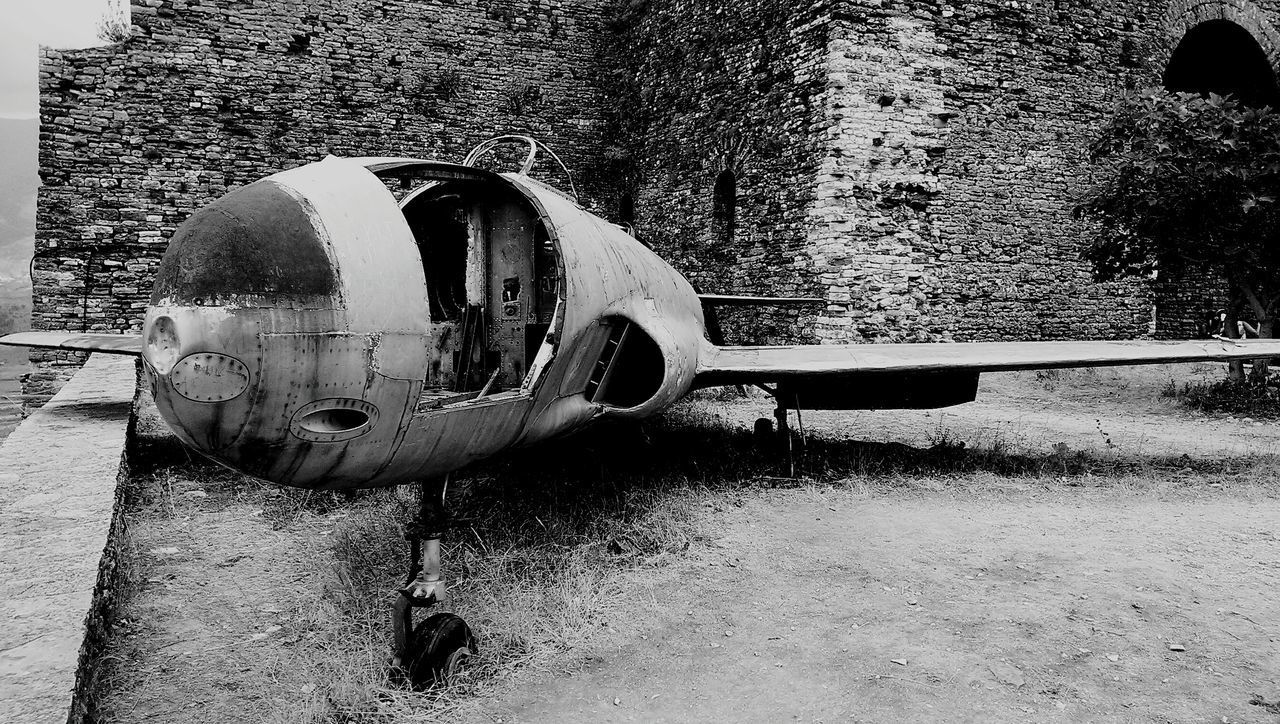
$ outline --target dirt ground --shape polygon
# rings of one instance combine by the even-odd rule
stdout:
[[[1180,381],[1221,375],[1216,365],[984,375],[979,402],[942,411],[807,413],[804,432],[838,446],[841,440],[978,448],[1063,463],[1063,477],[1010,475],[982,469],[904,477],[785,483],[763,474],[752,486],[706,490],[688,551],[611,574],[597,634],[505,674],[502,680],[436,714],[430,697],[410,705],[414,721],[437,719],[484,722],[639,721],[957,721],[1280,722],[1280,514],[1274,477],[1280,425],[1185,413],[1158,394],[1172,376]],[[130,534],[136,553],[136,588],[123,608],[99,688],[101,717],[118,722],[383,721],[335,717],[333,701],[360,696],[359,668],[380,665],[385,648],[335,637],[325,621],[347,614],[326,539],[347,513],[339,506],[322,510],[267,488],[164,474],[151,492],[136,492]],[[702,398],[696,405],[727,426],[745,428],[768,407],[762,398]],[[1081,454],[1102,471],[1113,461],[1128,472],[1093,476],[1067,464]],[[319,651],[351,658],[351,673],[323,665]],[[1239,457],[1252,461],[1238,468],[1205,465]]]
[[[1277,717],[1249,701],[1280,693],[1280,648],[1277,643],[1277,513],[1272,506],[1228,496],[1137,496],[1120,491],[1055,491],[1016,489],[889,499],[846,491],[789,491],[759,496],[714,517],[721,534],[712,547],[664,581],[636,581],[625,639],[599,652],[579,674],[547,676],[516,687],[473,720],[519,722],[892,721],[1275,721]]]

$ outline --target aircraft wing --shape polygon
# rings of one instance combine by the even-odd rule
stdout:
[[[96,334],[56,331],[32,331],[11,334],[0,337],[0,345],[32,347],[139,356],[142,350],[142,335]]]
[[[982,372],[1075,367],[1108,366],[1280,357],[1280,339],[1242,340],[1215,339],[1187,341],[1102,341],[935,343],[713,347],[711,352],[700,356],[695,387],[805,379],[855,377],[864,375],[942,372]]]

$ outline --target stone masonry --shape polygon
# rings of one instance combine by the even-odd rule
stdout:
[[[621,134],[631,143],[638,228],[663,252],[695,275],[709,265],[708,291],[802,293],[825,297],[826,309],[771,313],[782,319],[739,326],[738,341],[982,340],[1194,335],[1196,319],[1220,300],[1219,290],[1199,279],[1152,287],[1143,280],[1098,284],[1080,256],[1090,230],[1070,216],[1071,205],[1090,179],[1086,147],[1124,89],[1158,84],[1169,56],[1187,30],[1204,20],[1227,19],[1247,29],[1276,64],[1275,6],[1245,2],[1109,2],[1087,5],[1058,2],[881,2],[854,0],[803,3],[672,0],[632,4],[625,61],[634,69],[629,107],[638,109]],[[714,224],[712,182],[725,163],[724,139],[734,139],[741,234],[727,243],[708,234]]]
[[[70,52],[44,50],[41,69],[41,175],[33,281],[35,328],[123,332],[139,330],[157,264],[175,227],[193,211],[231,189],[283,169],[335,155],[398,155],[459,160],[478,142],[501,133],[529,133],[553,147],[575,173],[587,204],[599,196],[603,105],[598,69],[606,0],[320,0],[135,0],[132,6],[133,35],[108,47]],[[37,378],[57,378],[56,366],[78,364],[75,353],[41,353],[46,365]]]
[[[101,50],[46,53],[42,69],[41,188],[34,281],[36,327],[136,331],[156,264],[174,227],[193,210],[221,193],[274,171],[333,154],[417,155],[456,159],[485,137],[507,132],[531,132],[554,148],[575,172],[585,203],[608,217],[636,224],[637,233],[707,292],[814,295],[826,304],[727,315],[729,340],[743,342],[1104,338],[1187,335],[1217,291],[1195,283],[1095,283],[1080,254],[1090,232],[1069,210],[1090,179],[1086,147],[1123,89],[1157,84],[1174,48],[1189,29],[1206,20],[1227,19],[1249,31],[1275,65],[1280,46],[1276,0],[1110,0],[1085,5],[1055,0],[984,0],[962,3],[877,0],[316,0],[134,0],[132,38]],[[75,357],[49,354],[47,362],[75,364]]]
[[[103,613],[111,605],[119,528],[123,524],[116,511],[116,480],[122,476],[127,428],[130,422],[136,383],[136,359],[96,354],[54,400],[26,420],[0,444],[0,576],[0,617],[6,624],[0,636],[0,721],[29,724],[58,724],[85,719],[75,694],[84,687],[90,670],[83,664],[94,656],[103,631]]]

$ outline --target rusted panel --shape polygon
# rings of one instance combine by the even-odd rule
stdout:
[[[236,398],[249,387],[250,376],[247,366],[234,357],[220,353],[204,352],[189,355],[175,364],[170,373],[174,389],[185,398],[198,402],[225,402]]]
[[[419,381],[423,380],[428,358],[428,347],[425,343],[423,334],[386,333],[374,336],[374,348],[372,358],[372,367],[373,371],[390,378]]]
[[[214,306],[231,303],[258,306],[327,306],[338,291],[336,274],[313,220],[315,214],[304,199],[296,198],[270,178],[235,190],[194,213],[177,229],[167,249],[155,282],[151,304],[190,304]]]
[[[144,372],[160,413],[172,430],[188,445],[210,454],[229,448],[241,439],[261,394],[260,385],[263,354],[257,338],[263,324],[281,316],[280,310],[249,308],[227,309],[189,305],[151,307],[144,322],[144,333],[151,342],[143,348]],[[198,400],[180,390],[186,384],[172,377],[172,370],[184,360],[206,353],[214,353],[237,360],[247,375],[247,384],[243,392],[232,397],[218,400]],[[291,316],[306,315],[304,311],[292,310]]]
[[[465,280],[466,300],[469,305],[485,306],[487,293],[487,254],[489,249],[488,228],[482,216],[476,213],[468,214]]]
[[[496,200],[485,207],[479,218],[486,230],[487,290],[485,302],[489,326],[488,347],[496,355],[499,374],[495,381],[503,387],[517,386],[523,381],[526,365],[525,340],[529,309],[534,299],[534,219],[523,203],[504,202]]]

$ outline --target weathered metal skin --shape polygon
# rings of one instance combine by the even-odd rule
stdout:
[[[305,488],[355,488],[400,484],[439,475],[507,449],[572,431],[602,416],[641,417],[658,412],[697,386],[772,382],[781,407],[845,409],[945,406],[972,400],[980,371],[1241,358],[1280,355],[1280,342],[1047,342],[727,348],[706,340],[703,301],[682,276],[620,228],[601,220],[551,188],[520,174],[494,174],[466,166],[412,159],[330,159],[270,176],[224,197],[180,226],[162,263],[152,306],[144,320],[142,353],[146,375],[162,416],[185,443],[226,464],[267,480]],[[137,347],[97,335],[35,334],[6,337],[6,342],[131,353]],[[398,203],[378,176],[406,173],[427,181]]]
[[[229,195],[197,214],[179,229],[163,261],[154,301],[144,321],[143,367],[162,416],[186,443],[218,460],[257,477],[292,486],[331,489],[394,485],[446,472],[514,445],[530,443],[572,430],[601,415],[642,416],[657,412],[691,388],[703,339],[701,304],[688,282],[622,230],[594,216],[550,188],[522,176],[490,174],[466,167],[404,159],[329,159],[271,176]],[[434,180],[521,198],[530,217],[543,226],[555,251],[556,303],[554,316],[521,384],[494,393],[479,391],[435,405],[424,385],[440,325],[429,320],[426,276],[413,233],[391,194],[370,169],[416,166]],[[662,368],[647,399],[626,407],[588,401],[584,394],[611,329],[602,319],[626,320],[649,336],[661,352]]]
[[[280,173],[229,194],[196,214],[178,230],[162,262],[141,338],[66,332],[30,332],[0,337],[0,343],[140,355],[160,413],[183,441],[219,461],[266,480],[306,488],[351,488],[393,485],[440,475],[513,446],[528,444],[577,429],[602,416],[639,417],[658,412],[695,387],[771,383],[780,409],[865,409],[938,407],[973,400],[981,371],[1280,357],[1280,340],[1015,342],[825,346],[723,347],[707,341],[702,304],[807,303],[809,299],[698,296],[682,276],[625,232],[586,211],[553,189],[520,174],[495,174],[467,166],[405,158],[330,159]],[[409,174],[426,182],[397,202],[378,175]]]

